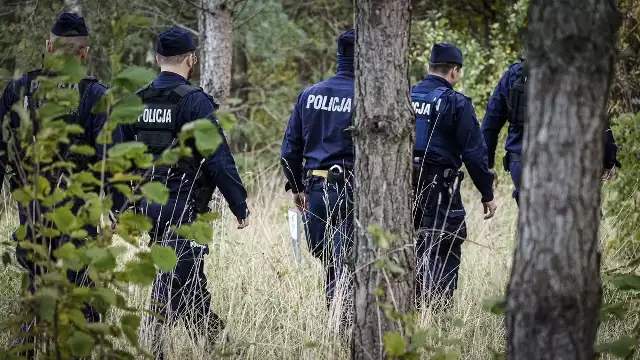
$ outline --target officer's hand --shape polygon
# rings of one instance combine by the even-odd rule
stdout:
[[[493,200],[488,202],[483,202],[484,212],[485,216],[484,217],[485,220],[492,218],[495,214],[497,207],[497,206]]]
[[[604,169],[602,176],[602,180],[607,181],[611,180],[615,175],[616,169],[615,165],[610,169]]]
[[[493,188],[495,189],[497,187],[498,183],[498,178],[497,173],[494,168],[490,168],[489,171],[493,176]]]
[[[237,229],[242,229],[248,226],[248,217],[247,217],[243,219],[237,219],[238,223],[238,225]]]
[[[304,193],[300,192],[301,193],[293,194],[293,196],[294,202],[298,210],[302,213],[306,212],[307,208],[307,204],[306,197]]]

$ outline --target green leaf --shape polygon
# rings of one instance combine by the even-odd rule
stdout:
[[[111,270],[115,269],[116,265],[116,260],[113,256],[111,252],[104,248],[99,248],[95,247],[87,249],[85,253],[91,260],[91,265],[100,270]]]
[[[156,276],[156,269],[153,264],[146,261],[134,262],[133,261],[126,264],[124,274],[125,276],[131,283],[144,286],[150,285],[153,281]]]
[[[179,228],[175,229],[179,235],[183,236],[186,238],[194,240],[197,243],[203,245],[208,245],[212,241],[213,233],[213,229],[211,225],[207,222],[198,220],[190,225],[183,225]]]
[[[140,317],[135,315],[124,315],[121,319],[121,326],[124,333],[127,338],[131,344],[137,347],[138,345],[138,337],[137,332],[141,322]]]
[[[217,127],[210,119],[200,119],[195,121],[187,123],[182,127],[182,131],[186,134],[193,132],[195,139],[196,148],[202,156],[206,157],[215,152],[221,142],[221,137]]]
[[[102,288],[96,288],[93,292],[95,297],[99,299],[105,303],[105,304],[112,305],[116,305],[117,297],[116,293],[112,290],[108,288],[100,287]]]
[[[141,191],[144,197],[149,201],[159,204],[164,205],[168,201],[169,195],[169,191],[165,185],[161,183],[157,182],[151,182],[147,183],[141,187]]]
[[[215,117],[220,126],[223,130],[229,130],[232,126],[237,120],[234,114],[230,112],[219,110],[215,112]]]
[[[161,156],[157,161],[158,166],[159,165],[173,165],[177,163],[180,159],[180,154],[179,149],[168,149],[164,150]]]
[[[19,189],[15,189],[12,193],[13,198],[18,202],[23,205],[27,205],[31,201],[34,199],[33,194],[31,191],[27,192],[25,188],[17,188]]]
[[[86,145],[72,145],[71,144],[70,149],[71,152],[83,155],[91,156],[95,155],[95,150],[93,147]]]
[[[624,358],[631,354],[632,351],[635,344],[635,339],[628,336],[622,336],[614,342],[606,343],[602,343],[596,346],[596,351],[613,355],[620,358]]]
[[[135,95],[131,95],[120,101],[115,105],[110,113],[109,117],[109,121],[112,121],[116,124],[134,124],[137,120],[139,116],[143,113],[144,109],[144,105],[139,97]]]
[[[398,331],[394,331],[392,332],[388,332],[384,334],[384,340],[385,350],[388,356],[394,357],[398,357],[404,355],[406,351],[407,345],[406,341]]]
[[[60,76],[67,76],[70,83],[77,83],[85,76],[85,69],[79,59],[72,55],[58,51],[55,51],[53,55],[45,57],[44,62],[44,68],[52,71],[56,73]],[[60,48],[60,45],[54,45],[54,48]]]
[[[146,151],[146,145],[141,142],[131,141],[129,142],[125,142],[116,144],[108,150],[107,154],[111,158],[123,157],[126,156],[131,157],[130,155],[133,153],[142,153]]]
[[[92,350],[95,345],[95,341],[94,337],[82,331],[75,331],[67,341],[73,355],[83,357],[89,356]]]
[[[628,274],[626,275],[615,275],[610,278],[610,283],[614,286],[619,290],[623,291],[630,290],[640,290],[640,276],[636,275]]]
[[[86,326],[87,322],[87,321],[83,313],[78,309],[70,309],[68,312],[69,319],[70,319],[72,323],[82,329]]]
[[[53,322],[54,316],[58,295],[57,290],[50,288],[46,288],[41,290],[37,293],[39,308],[39,316],[44,320],[48,322]]]
[[[117,86],[121,86],[125,88],[131,92],[135,92],[139,88],[140,88],[149,83],[156,77],[156,73],[152,70],[144,67],[134,66],[130,66],[118,74],[113,82]]]
[[[160,270],[167,272],[169,272],[173,270],[178,261],[177,256],[173,248],[169,247],[161,246],[157,244],[154,244],[151,249],[151,253],[154,264],[157,265]]]
[[[46,216],[55,223],[56,227],[63,232],[68,234],[72,232],[78,228],[76,218],[68,207],[61,207],[47,213]]]
[[[426,345],[428,335],[426,330],[422,329],[416,331],[411,338],[411,346],[415,349],[420,348]]]
[[[601,307],[600,314],[600,321],[605,322],[615,318],[615,319],[622,320],[627,310],[626,304],[622,303],[617,303],[613,304],[606,304]]]
[[[111,332],[111,328],[108,324],[102,323],[89,323],[86,325],[86,329],[91,332],[106,336],[110,334]]]
[[[504,314],[504,309],[506,302],[503,296],[490,296],[492,297],[485,298],[483,302],[483,307],[487,310],[496,315],[500,315]]]

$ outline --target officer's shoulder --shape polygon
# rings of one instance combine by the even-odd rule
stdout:
[[[472,98],[469,96],[461,92],[451,89],[452,95],[458,103],[462,102],[463,103],[467,102],[472,103]]]
[[[507,71],[509,72],[516,73],[522,69],[523,68],[523,64],[521,61],[517,61],[517,62],[512,63],[509,67]]]

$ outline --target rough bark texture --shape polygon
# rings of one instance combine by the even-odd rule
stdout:
[[[202,5],[203,9],[200,14],[199,25],[201,54],[200,77],[200,86],[213,97],[215,101],[222,108],[226,107],[226,101],[230,92],[232,57],[232,40],[233,25],[231,13],[233,9],[233,2],[229,0],[203,0]]]
[[[606,0],[532,0],[529,13],[528,57],[530,64],[528,122],[525,130],[518,238],[511,277],[507,291],[506,321],[509,359],[593,359],[602,293],[598,244],[600,217],[600,197],[605,121],[605,107],[612,74],[617,31],[619,24],[615,2]]]
[[[356,162],[355,166],[356,188],[355,197],[357,233],[355,241],[355,313],[351,359],[384,359],[383,335],[389,331],[403,331],[402,326],[388,319],[379,305],[389,304],[402,313],[410,311],[413,305],[412,285],[414,264],[412,247],[411,184],[413,133],[413,115],[408,96],[408,50],[411,16],[411,0],[357,0],[356,5],[356,30],[355,131]],[[407,270],[404,275],[395,277],[383,269],[377,269],[374,263],[383,253],[366,228],[377,225],[399,239],[390,245],[394,261]],[[382,290],[380,297],[376,293],[378,288]]]

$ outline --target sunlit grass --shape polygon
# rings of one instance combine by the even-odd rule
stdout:
[[[202,342],[194,343],[182,325],[175,326],[167,337],[171,359],[204,359],[221,358],[266,360],[295,359],[348,359],[348,339],[342,338],[336,330],[339,317],[329,315],[325,306],[323,287],[323,270],[319,261],[306,252],[305,244],[301,263],[295,262],[287,227],[286,208],[291,205],[290,194],[286,193],[273,172],[251,175],[260,186],[248,200],[251,211],[250,227],[237,231],[235,219],[230,214],[223,200],[218,200],[217,206],[222,209],[222,218],[216,223],[211,253],[206,260],[208,287],[212,294],[212,308],[226,323],[227,341],[220,341],[211,348]],[[464,181],[463,198],[467,212],[468,240],[463,247],[459,286],[455,294],[455,302],[449,316],[435,315],[426,310],[419,314],[419,324],[426,328],[434,328],[446,338],[461,340],[462,346],[452,345],[451,349],[461,351],[461,359],[491,359],[490,349],[505,350],[505,334],[501,317],[491,314],[482,307],[483,298],[503,294],[508,277],[515,240],[517,209],[511,196],[511,184],[503,179],[497,191],[498,210],[495,218],[487,221],[483,220],[482,205],[470,181]],[[20,279],[15,266],[2,270],[0,293],[0,319],[5,320],[15,311]],[[623,324],[602,324],[600,337],[604,340],[610,340],[633,327],[635,320],[631,319]],[[150,289],[132,287],[129,300],[140,307],[148,303]],[[16,224],[15,214],[1,218],[0,229],[4,236],[9,236]],[[9,339],[6,334],[1,334],[0,341],[5,345]],[[453,319],[461,319],[462,327],[453,326]],[[117,314],[107,314],[108,322],[117,319]],[[126,254],[118,263],[122,264],[130,254]],[[149,340],[143,336],[142,341],[150,347]],[[603,231],[603,236],[613,235],[608,231]]]

